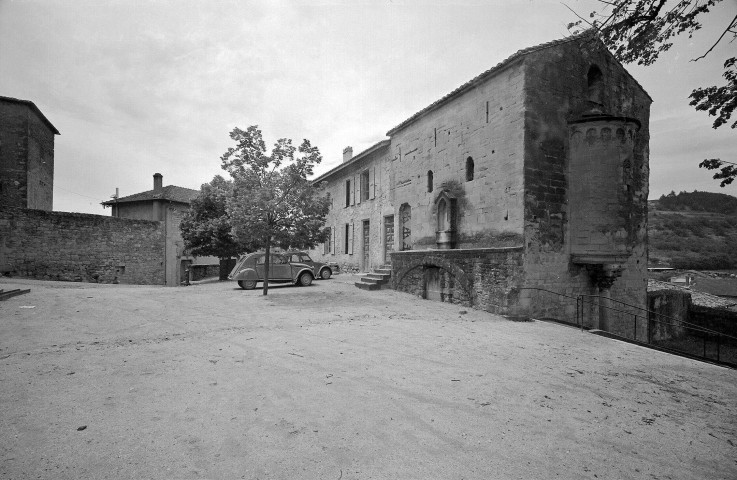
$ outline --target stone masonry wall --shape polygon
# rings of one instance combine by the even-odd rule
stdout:
[[[28,105],[0,100],[0,205],[47,210],[52,210],[53,204],[54,140],[54,134]]]
[[[610,290],[612,299],[623,301],[641,308],[646,308],[647,226],[649,111],[651,100],[638,84],[614,58],[596,42],[584,39],[565,43],[531,53],[525,57],[525,219],[525,284],[574,296],[599,294],[586,266],[572,263],[572,237],[582,232],[570,230],[571,209],[590,204],[596,199],[573,193],[571,186],[576,182],[587,182],[587,178],[579,178],[580,172],[570,170],[569,122],[580,119],[585,112],[599,111],[610,115],[637,119],[641,125],[634,142],[632,157],[628,165],[623,159],[611,158],[621,162],[613,168],[619,173],[610,178],[617,194],[609,196],[603,204],[612,207],[621,220],[621,239],[615,253],[625,252],[622,276],[616,280]],[[575,300],[544,294],[550,301],[523,300],[522,304],[528,306],[530,315],[575,320]],[[601,71],[601,84],[593,94],[589,86],[589,68],[595,64]],[[595,328],[598,323],[598,308],[588,305],[586,315],[587,322]],[[613,326],[615,334],[632,328],[625,316]],[[602,195],[601,191],[589,189],[589,196]],[[580,239],[579,246],[593,239]],[[638,335],[645,334],[645,326],[641,330]]]
[[[647,296],[649,315],[650,320],[649,325],[650,330],[649,337],[651,341],[667,340],[681,337],[686,333],[683,322],[689,322],[689,312],[692,306],[691,297],[690,293],[679,289],[666,290],[663,289],[654,291],[648,291]]]
[[[382,147],[366,155],[328,178],[327,183],[327,192],[333,201],[325,224],[331,231],[330,238],[327,244],[321,244],[309,252],[313,259],[327,263],[337,263],[342,271],[368,271],[384,264],[384,217],[394,215],[394,209],[389,197],[389,172],[387,168],[388,148]],[[363,225],[368,220],[369,233],[368,242],[369,259],[365,262],[363,253],[366,246],[364,242]],[[363,173],[368,173],[369,187],[368,198],[364,198],[361,177]],[[350,190],[346,193],[347,181],[350,181]],[[349,242],[346,250],[346,238]]]
[[[434,293],[442,301],[476,308],[499,314],[511,313],[516,307],[523,278],[522,246],[521,247],[495,248],[413,251],[396,252],[392,254],[392,285],[394,289],[410,293],[423,298],[432,298]],[[428,292],[429,277],[436,272],[440,275],[439,282],[432,288],[441,292]]]
[[[164,285],[164,225],[160,222],[121,219],[95,215],[0,207],[0,273],[41,279],[107,283]]]
[[[391,200],[399,217],[399,208],[406,203],[411,207],[411,244],[413,249],[436,248],[437,214],[436,200],[444,188],[457,200],[456,248],[476,248],[521,245],[523,229],[523,179],[522,170],[524,154],[524,75],[520,61],[511,64],[445,104],[428,112],[392,134],[390,159],[391,179]],[[466,179],[466,165],[469,158],[474,162],[473,180]],[[429,187],[428,172],[432,172],[432,192]],[[402,229],[398,223],[397,233]]]

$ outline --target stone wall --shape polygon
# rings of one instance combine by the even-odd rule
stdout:
[[[390,171],[387,164],[388,147],[380,146],[374,150],[349,163],[327,178],[327,192],[333,201],[326,221],[326,227],[330,229],[330,239],[326,244],[322,244],[309,251],[311,257],[315,260],[327,263],[336,263],[341,266],[341,271],[366,271],[384,264],[385,234],[385,217],[390,217],[395,213],[390,197]],[[364,222],[368,222],[368,246],[364,240]],[[368,177],[368,190],[365,189],[361,178],[366,173]],[[368,258],[364,258],[364,252],[368,248]],[[392,229],[397,221],[391,220]]]
[[[737,311],[733,309],[717,308],[712,308],[696,306],[691,306],[690,315],[690,322],[698,326],[712,330],[737,338]],[[722,342],[729,342],[733,344],[737,344],[737,340],[733,339],[723,339]]]
[[[398,218],[400,208],[404,203],[411,207],[410,238],[409,244],[414,249],[436,248],[438,225],[436,201],[444,190],[455,199],[457,211],[455,217],[455,248],[478,248],[520,245],[523,231],[524,89],[525,81],[521,60],[505,66],[445,103],[423,114],[410,123],[391,133],[391,198]],[[469,178],[467,170],[469,159],[473,162],[473,177]],[[397,232],[402,232],[402,226],[398,221]]]
[[[55,212],[6,207],[0,207],[0,273],[50,280],[108,283],[164,285],[165,280],[164,273],[165,239],[164,224],[160,222],[120,219],[110,217],[77,213]]]
[[[686,331],[682,322],[690,322],[689,314],[692,307],[691,294],[680,289],[674,289],[672,290],[665,290],[647,291],[647,297],[649,316],[649,339],[654,342],[672,339],[679,338],[685,335]]]
[[[423,298],[468,306],[500,314],[511,313],[517,305],[520,289],[523,280],[522,261],[522,246],[521,247],[497,248],[409,251],[392,253],[392,287],[397,290],[407,292]]]
[[[0,205],[46,210],[50,211],[53,207],[54,145],[54,134],[32,109],[28,104],[0,99]]]
[[[567,43],[530,53],[525,58],[525,228],[525,285],[549,289],[569,296],[609,294],[611,298],[642,308],[646,308],[647,226],[649,111],[651,99],[618,62],[597,42],[583,41]],[[634,119],[641,125],[631,145],[632,155],[626,158],[615,152],[605,158],[589,158],[597,165],[572,166],[571,123],[595,112]],[[621,275],[607,292],[603,292],[592,278],[592,266],[574,262],[572,254],[582,253],[575,249],[606,254],[623,267]],[[524,301],[530,316],[544,316],[570,321],[575,319],[575,304],[568,298],[545,294],[550,301]],[[631,336],[635,335],[629,314],[618,314],[609,325],[610,332]],[[598,328],[600,310],[595,305],[598,299],[586,304],[586,319],[591,327]],[[591,88],[590,72],[594,65],[601,73],[598,86]],[[608,172],[605,177],[598,177],[606,188],[589,188],[599,170]],[[638,338],[646,334],[646,325],[642,321],[636,334]],[[637,309],[618,304],[618,308],[633,311]],[[583,220],[572,225],[571,216]]]

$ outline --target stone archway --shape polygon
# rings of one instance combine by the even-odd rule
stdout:
[[[469,274],[455,263],[436,255],[425,255],[403,266],[395,275],[394,288],[398,290],[413,293],[424,298],[434,300],[473,304],[473,279]]]

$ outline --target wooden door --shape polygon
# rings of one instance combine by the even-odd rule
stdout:
[[[368,272],[369,268],[370,236],[370,225],[369,220],[364,220],[363,223],[363,270]]]
[[[384,217],[384,229],[385,233],[384,244],[384,264],[391,264],[391,254],[394,250],[394,215]]]

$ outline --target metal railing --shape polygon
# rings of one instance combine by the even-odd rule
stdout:
[[[649,310],[623,301],[599,295],[588,295],[584,294],[573,296],[537,287],[524,287],[519,290],[534,290],[548,293],[576,302],[576,324],[581,330],[588,329],[585,316],[587,305],[597,309],[599,316],[613,314],[610,325],[615,327],[604,331],[610,334],[639,344],[652,346],[658,349],[690,357],[733,366],[737,366],[737,337]]]

